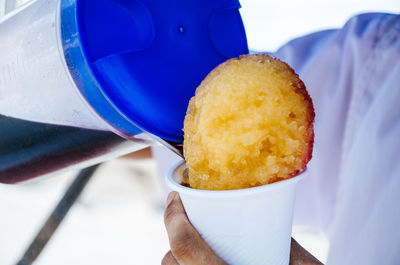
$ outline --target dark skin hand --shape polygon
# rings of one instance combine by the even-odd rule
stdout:
[[[164,265],[227,265],[224,261],[215,254],[213,250],[209,247],[190,223],[187,217],[178,193],[174,192],[169,194],[167,201],[167,207],[164,216],[164,220],[168,235],[171,249],[164,257],[161,264]],[[292,238],[291,246],[290,265],[324,265],[303,248]]]

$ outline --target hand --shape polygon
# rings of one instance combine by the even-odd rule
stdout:
[[[208,246],[191,224],[187,217],[178,193],[174,192],[169,194],[167,201],[167,207],[164,216],[164,220],[168,235],[171,249],[164,257],[162,261],[162,265],[226,265],[226,263],[214,253],[212,249]]]
[[[292,238],[291,243],[290,264],[291,265],[323,265],[323,263],[322,263],[306,250]]]
[[[162,261],[162,265],[227,265],[224,261],[216,255],[190,223],[187,217],[178,193],[174,192],[169,194],[167,201],[167,207],[164,215],[164,219],[170,243],[171,249],[164,257]],[[290,265],[324,265],[303,248],[292,238],[291,246],[290,261]]]

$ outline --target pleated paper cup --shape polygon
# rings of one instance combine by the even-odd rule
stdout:
[[[271,184],[253,188],[223,191],[197,190],[181,185],[186,169],[185,163],[181,162],[170,170],[167,180],[168,187],[179,193],[188,217],[191,223],[214,251],[227,263],[233,265],[289,265],[292,220],[296,186],[297,182],[301,179],[303,174],[293,178]]]

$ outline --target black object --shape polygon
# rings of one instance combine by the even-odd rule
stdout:
[[[118,149],[118,146],[127,141],[114,133],[101,131],[83,129],[65,126],[50,125],[10,118],[0,115],[0,183],[16,183],[59,170],[91,159]]]
[[[23,257],[16,265],[29,265],[33,263],[37,258],[53,235],[56,230],[67,214],[70,209],[84,189],[91,177],[92,177],[98,166],[96,165],[85,169],[80,172],[73,182],[69,187],[63,197],[49,217],[28,248],[25,252]]]

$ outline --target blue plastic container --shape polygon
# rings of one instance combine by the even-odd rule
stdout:
[[[183,122],[189,100],[194,94],[196,88],[208,73],[216,66],[227,59],[248,53],[247,43],[244,28],[239,11],[240,3],[235,0],[111,0],[61,0],[60,36],[66,63],[77,88],[94,111],[119,134],[129,139],[142,130],[171,141],[183,142]]]
[[[11,117],[38,122],[113,131],[128,139],[141,132],[145,131],[164,139],[179,142],[183,140],[183,122],[188,102],[204,77],[221,62],[248,52],[245,33],[239,10],[241,4],[236,0],[34,0],[6,16],[0,23],[0,95],[7,95],[0,98],[0,114]]]

